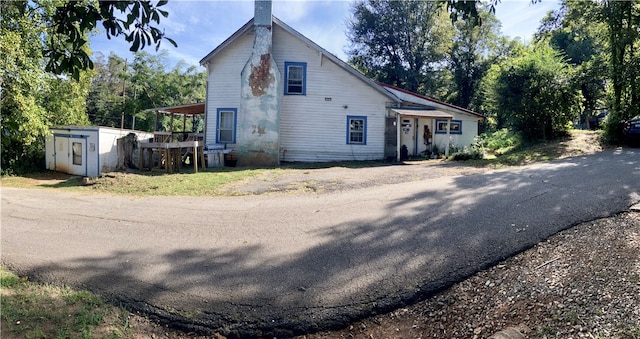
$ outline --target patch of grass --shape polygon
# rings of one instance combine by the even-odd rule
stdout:
[[[500,130],[492,132],[485,133],[480,136],[480,139],[484,145],[487,149],[492,150],[493,153],[498,155],[506,153],[518,148],[523,145],[523,139],[521,134],[512,132],[505,128]]]
[[[0,293],[2,334],[2,338],[102,338],[106,337],[120,338],[129,336],[128,329],[128,314],[122,310],[106,304],[98,297],[86,291],[76,291],[68,288],[37,284],[30,282],[25,278],[21,278],[0,266],[0,283],[2,289]]]
[[[537,145],[527,148],[510,150],[501,155],[489,154],[482,159],[470,160],[466,161],[465,163],[472,166],[480,167],[501,168],[511,166],[517,166],[524,165],[536,162],[540,162],[552,160],[558,158],[558,154],[554,150],[554,148],[543,145]]]
[[[2,177],[1,182],[3,186],[27,188],[52,188],[63,189],[143,196],[155,195],[172,196],[214,196],[226,194],[223,189],[225,185],[249,178],[269,170],[270,169],[229,169],[225,168],[211,171],[202,171],[198,173],[189,172],[166,174],[162,171],[138,172],[133,173],[115,172],[104,175],[95,179],[92,185],[84,186],[80,177],[67,175],[44,179],[51,173],[38,173],[21,177]]]
[[[487,152],[483,159],[468,160],[465,163],[472,166],[481,167],[501,168],[511,166],[519,166],[539,162],[544,162],[559,158],[565,150],[561,143],[566,140],[562,138],[551,141],[546,141],[526,143],[522,142],[518,137],[504,137],[493,143],[497,149],[486,148]]]

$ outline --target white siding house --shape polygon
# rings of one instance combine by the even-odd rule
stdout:
[[[443,151],[449,139],[461,147],[470,144],[477,133],[477,121],[482,118],[479,114],[373,81],[276,18],[271,16],[270,1],[257,1],[256,6],[256,18],[272,17],[270,22],[251,20],[200,61],[207,70],[206,126],[205,141],[207,145],[225,145],[237,154],[238,164],[252,164],[273,165],[282,161],[319,162],[353,160],[371,160],[395,157],[399,158],[401,145],[406,145],[411,154],[418,155],[424,147],[418,139],[418,130],[428,125],[435,133],[432,142],[442,145]],[[450,121],[454,129],[441,135],[441,127]],[[410,130],[400,129],[403,120],[411,120]],[[265,37],[263,33],[256,35],[265,26],[271,34]],[[276,102],[264,103],[265,97],[276,98]],[[257,100],[250,92],[258,97],[258,103],[247,104],[247,100]],[[263,51],[266,44],[270,46],[268,52]],[[273,67],[266,64],[270,61],[274,61]]]
[[[103,173],[115,170],[118,164],[117,140],[131,133],[136,134],[137,140],[146,140],[153,138],[153,134],[139,131],[127,130],[98,126],[56,126],[50,128],[50,133],[45,140],[45,160],[47,169],[60,172],[89,177],[96,177]]]

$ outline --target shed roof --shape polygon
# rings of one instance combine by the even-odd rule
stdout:
[[[405,103],[409,103],[431,107],[445,111],[448,111],[467,114],[475,117],[479,119],[484,119],[484,115],[467,109],[432,98],[412,92],[390,85],[384,83],[378,82],[378,84],[393,94]]]
[[[162,107],[149,109],[150,111],[154,111],[162,113],[170,113],[175,114],[190,115],[205,114],[205,103],[193,103],[195,104],[179,105],[181,106]]]

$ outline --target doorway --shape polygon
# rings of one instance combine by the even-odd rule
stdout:
[[[67,173],[75,175],[86,176],[87,160],[87,156],[86,139],[81,137],[77,138],[71,137],[59,137],[55,137],[55,170],[59,172]]]

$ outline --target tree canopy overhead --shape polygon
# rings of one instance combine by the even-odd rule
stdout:
[[[77,1],[65,0],[36,0],[32,1],[0,1],[0,19],[8,22],[6,28],[12,30],[20,30],[19,20],[14,20],[19,17],[25,18],[37,26],[41,27],[43,35],[38,44],[42,50],[45,61],[45,70],[54,74],[70,74],[75,80],[79,79],[81,70],[93,69],[93,63],[90,57],[87,35],[101,24],[108,38],[123,35],[126,41],[131,43],[131,51],[138,51],[147,46],[155,44],[157,50],[160,46],[162,40],[166,40],[173,45],[178,46],[173,40],[167,37],[158,27],[161,17],[167,17],[168,13],[160,8],[168,2],[161,0],[156,3],[146,0],[108,1],[86,0]]]
[[[442,67],[447,50],[445,42],[451,41],[452,31],[448,29],[449,19],[443,14],[445,10],[439,3],[430,1],[357,0],[352,6],[353,17],[347,24],[347,35],[351,46],[347,53],[352,64],[367,75],[377,80],[413,91],[432,92],[435,87],[435,71]]]

